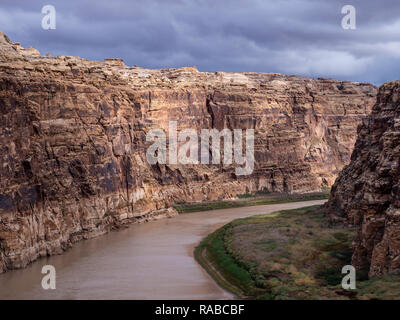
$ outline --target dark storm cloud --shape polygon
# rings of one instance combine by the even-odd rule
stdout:
[[[346,1],[324,0],[201,0],[108,1],[102,0],[82,0],[78,1],[40,0],[19,1],[2,0],[0,4],[0,27],[12,40],[21,42],[23,46],[34,46],[42,53],[50,53],[54,55],[76,55],[90,59],[102,60],[106,57],[122,57],[127,64],[153,68],[195,65],[202,71],[246,71],[271,72],[372,82],[378,84],[399,78],[398,69],[400,58],[400,3],[396,0],[352,0]],[[57,11],[57,30],[43,30],[41,26],[41,7],[47,4],[54,5]],[[357,12],[357,30],[344,30],[341,26],[341,8],[347,4],[355,5]]]

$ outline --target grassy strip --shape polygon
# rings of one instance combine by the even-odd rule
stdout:
[[[236,265],[233,259],[229,255],[225,254],[225,250],[223,246],[223,238],[224,228],[221,228],[207,237],[195,250],[194,254],[195,258],[200,264],[214,279],[221,287],[225,288],[239,297],[244,297],[246,290],[245,284],[249,282],[249,276],[245,270]],[[219,266],[218,270],[213,266]],[[224,271],[229,269],[229,272]]]
[[[395,275],[367,280],[366,270],[357,270],[357,290],[346,291],[341,288],[341,281],[343,277],[341,270],[344,265],[350,264],[351,256],[351,243],[356,231],[339,225],[331,225],[329,221],[318,208],[318,206],[283,211],[268,215],[263,215],[234,220],[206,237],[195,250],[195,258],[220,285],[240,297],[247,297],[255,299],[400,299],[400,276]]]
[[[235,208],[240,207],[263,205],[284,203],[301,201],[320,200],[328,198],[329,194],[325,193],[317,193],[313,194],[307,194],[279,195],[260,197],[253,197],[245,200],[241,194],[241,200],[225,201],[204,202],[190,203],[177,203],[172,206],[180,213],[188,213],[221,209]]]

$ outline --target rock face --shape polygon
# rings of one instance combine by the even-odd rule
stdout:
[[[399,190],[400,168],[400,81],[385,84],[379,90],[377,102],[368,118],[364,119],[358,130],[358,138],[351,158],[351,162],[340,174],[333,187],[327,207],[333,218],[346,220],[352,225],[358,226],[358,234],[354,244],[352,263],[356,268],[369,268],[369,276],[372,277],[388,273],[400,273],[400,194]]]
[[[9,40],[4,34],[0,35],[0,271],[22,267],[41,256],[60,253],[77,241],[100,235],[127,223],[146,221],[177,214],[171,206],[174,202],[210,200],[235,197],[239,193],[261,190],[295,192],[317,191],[332,184],[337,174],[349,160],[355,139],[356,127],[375,102],[376,89],[373,85],[320,79],[316,80],[278,74],[200,72],[194,67],[175,69],[150,70],[137,67],[127,67],[121,59],[109,59],[99,62],[66,56],[42,56],[34,49],[25,49]],[[250,176],[236,176],[233,165],[150,165],[146,160],[146,151],[150,143],[146,142],[146,134],[150,129],[161,128],[167,132],[170,120],[178,120],[178,130],[189,128],[198,130],[210,128],[255,129],[255,168]]]

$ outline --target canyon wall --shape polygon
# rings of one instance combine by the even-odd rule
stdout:
[[[19,43],[12,43],[4,34],[0,35],[0,271],[23,267],[41,256],[60,253],[79,240],[97,236],[128,223],[139,222],[176,215],[176,211],[170,206],[176,202],[234,198],[237,194],[262,190],[277,192],[305,192],[318,191],[330,186],[343,166],[349,162],[355,139],[357,125],[369,113],[376,98],[376,88],[368,84],[287,76],[279,74],[200,72],[194,67],[154,70],[126,66],[122,60],[110,59],[100,62],[65,56],[54,57],[41,55],[34,48],[24,49]],[[150,143],[146,141],[146,133],[151,129],[160,128],[167,131],[170,120],[178,120],[178,130],[189,128],[198,130],[208,128],[255,129],[255,168],[250,176],[236,176],[234,165],[149,165],[146,159],[146,151]]]
[[[332,218],[345,221],[358,228],[357,237],[354,242],[354,251],[352,259],[352,263],[357,269],[368,268],[370,277],[376,276],[388,273],[400,273],[400,194],[399,190],[400,168],[400,81],[385,84],[379,90],[377,101],[370,115],[362,121],[362,124],[358,130],[358,138],[351,158],[351,162],[340,174],[333,187],[327,207]]]

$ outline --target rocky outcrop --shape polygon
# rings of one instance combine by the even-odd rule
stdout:
[[[0,33],[0,271],[22,267],[41,256],[59,253],[77,241],[100,235],[127,223],[146,221],[177,214],[170,206],[177,201],[196,201],[231,198],[238,194],[260,190],[295,192],[317,191],[330,186],[338,173],[349,160],[358,123],[370,110],[375,100],[376,88],[369,84],[286,76],[279,74],[200,72],[194,67],[175,69],[152,70],[126,66],[121,59],[106,59],[103,63],[68,56],[42,56],[34,49],[24,49]],[[178,130],[189,128],[198,130],[206,128],[255,129],[255,166],[250,176],[237,176],[233,165],[150,165],[146,160],[146,134],[150,129],[161,128],[167,132],[170,120],[178,120]]]
[[[343,220],[358,227],[358,232],[354,244],[352,263],[357,269],[368,268],[370,277],[390,273],[400,273],[400,200],[399,196],[400,164],[400,81],[385,84],[380,88],[376,104],[368,118],[364,119],[358,131],[358,138],[351,158],[351,162],[340,174],[333,187],[327,207],[330,213],[334,219]]]

